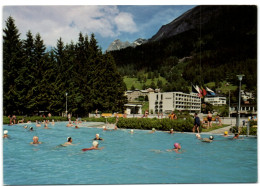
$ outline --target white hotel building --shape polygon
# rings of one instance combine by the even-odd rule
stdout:
[[[205,97],[204,101],[207,103],[209,103],[215,106],[227,105],[226,104],[226,97],[222,96],[209,96]]]
[[[189,94],[181,92],[165,92],[163,93],[150,93],[149,96],[149,112],[158,113],[158,112],[169,113],[175,110],[187,111],[192,112],[200,112],[201,110],[201,100],[196,93],[191,93]]]

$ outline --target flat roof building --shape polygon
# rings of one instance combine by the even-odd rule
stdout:
[[[149,96],[149,111],[155,113],[159,113],[157,112],[164,113],[169,113],[175,110],[183,111],[196,112],[200,112],[201,110],[201,100],[197,95],[196,93],[192,93],[174,92],[165,92],[163,93],[150,93]]]
[[[226,105],[226,97],[224,96],[208,96],[204,98],[204,101],[207,103],[209,103],[215,106],[219,106]]]

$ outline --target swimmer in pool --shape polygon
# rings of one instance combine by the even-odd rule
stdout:
[[[148,132],[151,133],[155,133],[155,128],[152,128],[152,131]]]
[[[211,143],[213,141],[214,137],[212,136],[208,137],[210,138],[203,138],[202,141],[203,142]]]
[[[41,144],[42,142],[37,141],[40,139],[36,136],[33,137],[33,142],[29,143],[32,144]]]
[[[28,131],[34,131],[32,126],[31,128],[30,126],[30,130]]]
[[[36,127],[41,127],[41,124],[37,122],[39,121],[36,120]]]
[[[223,136],[226,137],[228,137],[228,131],[225,131]]]
[[[79,128],[76,124],[75,129],[79,129]]]
[[[44,125],[44,129],[49,129],[48,126],[48,124],[46,122]]]
[[[68,127],[72,127],[73,125],[71,121],[69,121],[69,123],[65,126]]]
[[[67,142],[63,144],[62,145],[62,146],[66,146],[73,145],[72,143],[72,139],[73,138],[69,137],[67,138]]]
[[[103,140],[103,139],[99,137],[99,134],[96,134],[96,137],[92,140]]]
[[[93,141],[92,145],[94,145],[90,148],[88,149],[90,150],[101,150],[105,147],[98,148],[99,145],[97,141]]]
[[[24,128],[27,129],[27,127],[29,126],[25,125]]]
[[[133,128],[132,130],[131,128],[130,133],[133,134],[134,132]]]
[[[68,127],[72,127],[73,125],[70,120],[69,123],[65,126]]]
[[[101,127],[104,129],[102,130],[107,130],[106,127],[106,126]]]
[[[196,138],[200,140],[201,138],[200,134],[196,134]]]
[[[8,132],[8,130],[4,130],[4,133],[3,138],[8,138],[9,137]]]
[[[239,139],[239,134],[237,132],[233,138],[234,139]]]
[[[181,145],[178,143],[174,143],[174,147],[175,148],[166,150],[170,152],[171,151],[175,151],[177,153],[182,153],[178,150],[181,150]]]
[[[174,133],[173,129],[170,129],[170,132],[168,133],[173,134]]]
[[[56,124],[55,123],[53,118],[52,121],[52,125]]]

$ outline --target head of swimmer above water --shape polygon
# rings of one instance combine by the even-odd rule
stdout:
[[[37,137],[39,136],[34,136],[33,139],[33,143],[38,143],[39,138]]]
[[[174,143],[174,149],[181,149],[181,145],[178,143]]]
[[[93,141],[93,142],[92,144],[94,148],[98,148],[98,142],[97,141]]]
[[[67,142],[72,142],[72,138],[70,137],[68,137],[67,140]]]

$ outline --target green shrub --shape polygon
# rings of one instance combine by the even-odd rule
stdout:
[[[157,130],[170,131],[168,130],[172,129],[175,131],[187,132],[191,132],[193,127],[193,123],[191,119],[189,118],[185,120],[181,119],[175,120],[171,120],[167,118],[162,119],[158,119],[140,118],[121,118],[117,124],[119,128],[143,129],[150,130],[153,128],[154,128]]]
[[[257,127],[250,127],[249,130],[249,135],[257,135]],[[241,131],[240,130],[240,135],[247,135],[247,127],[243,127]],[[238,133],[238,129],[235,125],[234,127],[230,128],[230,132],[234,133]]]

